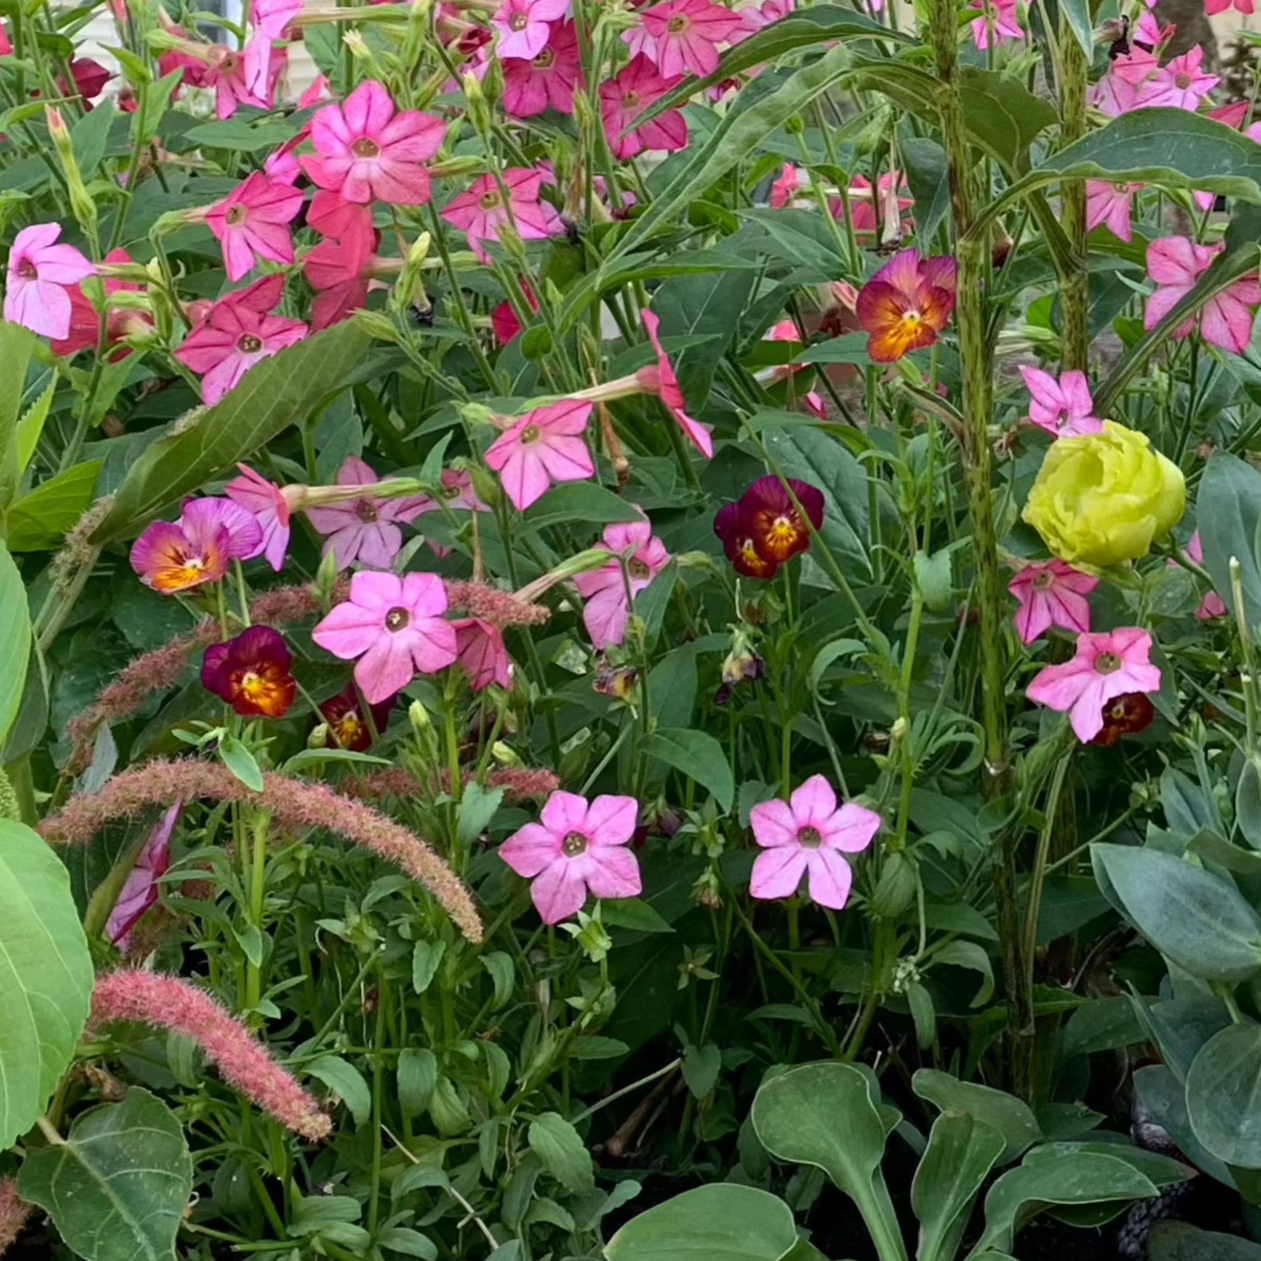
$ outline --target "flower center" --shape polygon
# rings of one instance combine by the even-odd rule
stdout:
[[[652,572],[648,564],[641,559],[635,558],[628,562],[627,568],[630,576],[635,579],[641,580],[650,578]]]
[[[368,500],[359,500],[356,505],[355,512],[358,519],[366,523],[374,523],[378,521],[379,515],[377,508]]]
[[[687,29],[689,25],[689,20],[685,15],[679,14],[670,18],[667,24],[667,32],[676,35],[681,33]]]
[[[554,50],[549,47],[545,49],[534,58],[534,63],[537,68],[542,69],[550,69],[553,65],[556,59]]]
[[[351,148],[356,157],[364,159],[372,159],[378,157],[380,153],[380,147],[376,142],[367,137],[362,137],[353,142]]]
[[[16,269],[17,276],[25,280],[34,280],[38,279],[38,272],[34,263],[29,258],[22,258],[18,263]]]
[[[407,609],[397,606],[390,609],[385,616],[384,623],[386,629],[393,634],[407,627],[410,621],[410,615]]]
[[[522,13],[517,13],[512,16],[509,22],[510,29],[515,32],[519,32],[525,30],[529,24],[529,18],[528,14]]]
[[[523,429],[520,435],[520,442],[523,444],[532,444],[538,441],[541,436],[541,431],[538,425],[534,424],[530,424]]]
[[[496,191],[492,190],[483,194],[479,200],[479,204],[483,210],[491,210],[497,208],[501,203],[500,194]]]
[[[454,500],[458,498],[461,492],[461,488],[455,484],[448,484],[442,486],[440,493],[443,498],[449,500]]]
[[[806,826],[799,829],[797,835],[798,843],[803,847],[809,849],[817,849],[821,846],[823,839],[821,832],[813,826]]]
[[[1110,674],[1121,668],[1122,662],[1118,654],[1107,652],[1096,654],[1093,667],[1096,672],[1102,674]]]
[[[588,838],[582,833],[574,831],[566,835],[562,843],[562,851],[565,856],[570,858],[578,856],[584,853],[588,846]]]
[[[239,205],[235,205],[227,211],[225,218],[225,223],[229,226],[234,226],[239,224],[246,219],[247,211],[246,207]]]
[[[1054,585],[1055,575],[1049,571],[1043,571],[1036,576],[1032,584],[1034,589],[1042,591],[1050,589]]]
[[[1130,185],[1126,182],[1115,182],[1113,186],[1116,192],[1121,195],[1129,195],[1130,191]]]
[[[775,543],[792,542],[798,534],[798,527],[794,516],[782,514],[775,517],[770,526],[768,533],[768,542]]]
[[[243,334],[238,340],[237,346],[238,350],[245,354],[253,354],[257,353],[263,349],[263,343],[261,338],[253,334]]]
[[[1178,89],[1185,90],[1191,86],[1191,78],[1189,74],[1185,73],[1180,73],[1175,76],[1174,82]]]
[[[912,309],[905,312],[900,319],[903,325],[912,330],[916,329],[923,320],[923,315],[917,310]]]
[[[353,711],[349,711],[332,725],[340,743],[346,747],[352,746],[363,732],[364,728],[357,715]]]
[[[640,105],[640,96],[638,92],[633,91],[629,91],[623,94],[621,102],[623,109],[627,111],[637,111]]]

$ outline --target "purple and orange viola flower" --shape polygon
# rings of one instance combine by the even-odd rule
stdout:
[[[177,522],[154,522],[137,538],[130,555],[132,567],[146,585],[163,594],[171,594],[221,580],[226,573],[230,561],[247,559],[258,554],[263,544],[263,533],[254,515],[229,499],[202,498],[187,501]]]
[[[931,346],[948,324],[956,302],[957,270],[955,259],[948,257],[921,258],[917,249],[902,250],[875,273],[859,292],[856,311],[861,328],[869,334],[868,353],[875,362],[895,362],[913,350]]]
[[[777,476],[769,475],[755,481],[738,501],[725,505],[715,516],[714,529],[735,569],[743,576],[768,579],[774,576],[780,565],[809,548],[812,525],[815,532],[822,527],[825,507],[824,494],[817,488],[801,480],[787,479],[787,486]]]

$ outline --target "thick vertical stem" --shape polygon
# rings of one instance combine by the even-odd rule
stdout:
[[[930,0],[930,31],[939,81],[939,101],[957,247],[958,299],[955,314],[963,377],[963,412],[967,422],[962,439],[977,587],[983,725],[985,734],[984,793],[990,800],[1004,795],[1010,786],[1011,772],[1005,692],[1002,615],[1004,595],[993,510],[991,456],[988,433],[992,412],[992,358],[986,341],[984,304],[989,268],[987,236],[970,234],[975,217],[972,168],[957,74],[958,25],[956,0]],[[1016,865],[1020,830],[1009,826],[996,838],[995,887],[1003,949],[1014,1089],[1027,1095],[1033,1002],[1026,983]]]
[[[1061,361],[1063,369],[1088,370],[1088,277],[1086,237],[1086,193],[1084,181],[1076,180],[1065,183],[1061,195],[1063,223],[1073,254],[1071,271],[1061,277],[1062,333]],[[1061,18],[1059,63],[1062,81],[1059,85],[1062,137],[1064,144],[1071,144],[1086,134],[1087,60],[1075,35]]]

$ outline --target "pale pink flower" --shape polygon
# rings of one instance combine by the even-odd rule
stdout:
[[[250,513],[259,525],[262,535],[256,555],[264,555],[273,570],[279,571],[283,566],[290,537],[290,506],[282,490],[246,465],[239,464],[241,476],[228,482],[225,487],[226,496]]]
[[[364,485],[364,497],[356,501],[306,509],[307,515],[317,531],[326,537],[322,554],[334,553],[339,570],[356,562],[369,568],[389,570],[402,547],[402,534],[398,522],[408,523],[424,510],[424,500],[419,497],[377,499],[371,496],[370,485],[380,480],[370,466],[357,456],[350,456],[343,463],[335,479],[338,485]]]
[[[650,584],[669,561],[670,556],[663,543],[653,535],[651,523],[644,521],[609,525],[604,531],[601,545],[612,554],[610,560],[599,569],[575,575],[574,583],[584,600],[583,621],[596,649],[623,643],[630,614],[627,588],[633,600]],[[622,558],[629,552],[624,575]]]
[[[563,19],[568,13],[570,0],[505,0],[492,18],[491,25],[500,33],[496,50],[500,58],[533,59],[542,51],[548,41],[552,23]]]
[[[62,228],[56,223],[31,225],[17,233],[9,252],[4,305],[4,320],[23,326],[36,334],[63,341],[69,336],[72,318],[72,299],[67,287],[74,286],[95,273],[95,267],[78,249],[66,244],[56,244]]]
[[[528,168],[508,168],[502,174],[503,189],[507,194],[507,202],[495,177],[489,174],[479,177],[469,189],[453,198],[441,215],[446,221],[466,232],[470,247],[481,262],[489,264],[491,260],[482,243],[487,240],[499,241],[501,226],[511,225],[522,240],[539,240],[564,233],[564,226],[556,208],[539,200],[541,187],[548,173]]]
[[[348,202],[365,204],[377,199],[396,205],[422,205],[430,198],[430,176],[420,164],[433,158],[442,146],[446,128],[442,120],[416,111],[398,111],[384,85],[372,79],[361,83],[341,104],[328,104],[313,117],[310,135],[317,154],[303,156],[301,161],[310,179],[321,188],[335,190]]]
[[[1180,235],[1151,241],[1147,252],[1148,274],[1159,286],[1147,301],[1144,323],[1147,330],[1154,328],[1192,289],[1223,246],[1201,246]],[[1253,311],[1261,302],[1261,286],[1255,278],[1247,277],[1235,282],[1208,302],[1199,313],[1179,326],[1172,335],[1178,339],[1186,337],[1197,324],[1204,341],[1242,355],[1251,343]]]
[[[1209,620],[1227,615],[1228,609],[1222,597],[1215,591],[1211,590],[1203,596],[1195,615],[1198,620]],[[1186,549],[1187,555],[1196,563],[1202,565],[1204,561],[1202,543],[1198,529],[1188,542]],[[1168,564],[1175,567],[1177,562],[1170,560]]]
[[[646,151],[674,151],[684,149],[689,141],[687,124],[680,110],[669,110],[641,126],[635,126],[635,119],[657,100],[676,86],[677,81],[663,78],[649,59],[642,55],[635,57],[611,79],[605,81],[600,88],[601,115],[613,156],[622,162]]]
[[[656,64],[661,74],[667,78],[689,74],[703,78],[717,70],[719,60],[718,45],[732,38],[743,26],[742,18],[727,8],[710,0],[667,0],[662,3],[640,11],[641,26],[624,32],[621,38],[629,44],[632,55],[644,55]]]
[[[1159,691],[1161,679],[1160,669],[1150,663],[1151,635],[1144,629],[1130,627],[1102,633],[1084,633],[1078,636],[1076,656],[1068,663],[1045,666],[1028,686],[1027,695],[1031,700],[1060,712],[1069,712],[1073,729],[1083,743],[1089,743],[1104,727],[1103,707],[1110,700],[1129,693]]]
[[[992,24],[996,45],[1006,39],[1023,39],[1024,33],[1018,22],[1016,0],[971,0],[969,8],[982,11],[982,16],[971,21],[971,32],[975,46],[983,51],[988,48],[990,28]]]
[[[284,264],[293,263],[294,255],[291,234],[287,225],[298,215],[305,197],[303,192],[286,184],[273,182],[262,172],[255,171],[207,213],[205,221],[222,246],[228,279],[234,282],[245,276],[255,265],[256,257]]]
[[[642,388],[646,391],[657,395],[670,411],[688,439],[707,458],[713,458],[713,441],[708,427],[690,417],[684,410],[685,400],[674,370],[662,346],[658,334],[660,319],[653,311],[645,309],[640,314],[656,356],[656,364],[640,369],[636,375]]]
[[[1197,44],[1184,54],[1157,68],[1140,90],[1141,104],[1146,107],[1165,106],[1195,111],[1206,96],[1219,82],[1220,77],[1202,72],[1203,47]]]
[[[1132,201],[1136,192],[1141,191],[1142,185],[1120,181],[1092,181],[1087,181],[1086,224],[1087,232],[1103,224],[1121,240],[1128,243],[1132,240]]]
[[[500,628],[491,623],[476,617],[455,620],[452,624],[456,632],[458,663],[468,677],[472,691],[480,691],[493,684],[503,688],[511,687],[513,668]]]
[[[575,88],[584,82],[575,25],[573,21],[552,22],[547,43],[533,58],[508,57],[502,60],[503,90],[503,105],[506,112],[520,118],[535,116],[550,107],[564,114],[572,114]]]
[[[250,10],[250,20],[260,33],[270,40],[281,40],[289,24],[304,8],[303,0],[253,0]],[[299,108],[305,107],[303,102],[299,102]]]
[[[741,42],[772,23],[781,19],[794,12],[796,7],[795,0],[765,0],[759,5],[749,5],[735,11],[743,24],[743,31],[732,37],[732,43]],[[884,0],[878,0],[872,7],[877,10],[883,7]]]
[[[1021,366],[1020,370],[1031,395],[1029,419],[1036,425],[1059,437],[1074,437],[1102,432],[1102,420],[1092,415],[1093,402],[1085,374],[1077,370],[1065,371],[1058,379],[1037,368]]]
[[[440,478],[441,492],[437,498],[422,496],[419,500],[421,513],[445,509],[484,512],[489,512],[490,508],[479,498],[473,485],[471,475],[467,470],[448,469],[443,471]]]
[[[541,811],[541,822],[525,825],[500,845],[499,856],[518,874],[533,881],[530,895],[543,921],[549,924],[557,924],[580,911],[589,892],[598,898],[617,899],[637,897],[643,890],[636,856],[627,848],[638,824],[638,802],[631,796],[600,795],[588,804],[585,797],[559,790],[550,797]]]
[[[216,116],[222,120],[231,117],[241,105],[267,109],[271,107],[271,92],[274,88],[272,40],[265,35],[257,33],[242,50],[215,48],[201,78],[204,85],[215,90]]]
[[[1110,64],[1109,71],[1102,76],[1091,90],[1088,98],[1090,104],[1108,116],[1116,117],[1136,107],[1138,92],[1136,86],[1118,72],[1117,67],[1122,64],[1123,58],[1119,58]]]
[[[395,574],[361,571],[352,576],[349,600],[339,604],[311,631],[314,642],[342,660],[358,658],[353,675],[366,700],[373,705],[395,695],[411,682],[416,673],[433,673],[452,664],[458,658],[455,627],[442,616],[448,607],[445,589],[438,575],[412,572],[401,579]]]
[[[750,887],[752,898],[775,899],[795,896],[804,874],[809,875],[809,897],[818,904],[837,911],[845,907],[852,883],[852,869],[843,855],[867,849],[881,825],[881,815],[851,802],[839,806],[833,788],[822,775],[814,775],[794,791],[788,803],[777,799],[754,806],[749,815],[756,842],[764,849],[754,863]]]
[[[518,511],[524,511],[547,491],[552,483],[581,480],[594,477],[595,467],[584,436],[593,406],[590,402],[564,400],[531,411],[523,415],[495,441],[485,455],[486,464],[500,475],[505,493]]]
[[[174,357],[201,377],[204,403],[212,405],[234,388],[251,368],[263,360],[304,339],[309,331],[307,325],[299,321],[264,313],[278,298],[261,311],[259,305],[273,290],[261,282],[237,294],[230,294],[212,305],[207,315],[186,338]],[[279,281],[283,287],[283,276],[264,278]]]
[[[110,942],[125,952],[129,949],[134,928],[147,911],[158,901],[161,877],[169,870],[171,840],[183,807],[178,801],[163,814],[143,846],[107,920],[105,934]]]
[[[777,209],[786,207],[793,201],[801,187],[801,182],[798,168],[793,163],[784,163],[779,177],[772,182],[769,203],[771,207]]]
[[[1053,625],[1078,633],[1089,631],[1091,615],[1087,596],[1099,586],[1100,579],[1077,570],[1062,560],[1056,559],[1048,563],[1027,564],[1010,583],[1008,590],[1019,601],[1020,607],[1015,616],[1015,624],[1023,644],[1031,644]]]
[[[181,1034],[196,1043],[229,1083],[287,1128],[315,1142],[327,1138],[333,1126],[314,1099],[285,1068],[276,1062],[257,1038],[213,998],[184,979],[138,970],[123,970],[97,976],[92,999],[92,1023],[97,1026],[118,1022],[142,1023]]]

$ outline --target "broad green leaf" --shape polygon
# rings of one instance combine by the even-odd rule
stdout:
[[[23,696],[31,650],[32,634],[26,591],[21,575],[4,544],[0,541],[0,645],[4,646],[0,659],[0,744],[6,738],[18,714]]]
[[[1134,1092],[1146,1115],[1168,1133],[1176,1146],[1196,1167],[1229,1187],[1235,1184],[1228,1166],[1205,1149],[1195,1136],[1187,1113],[1185,1088],[1171,1070],[1163,1065],[1150,1065],[1136,1071],[1133,1076]]]
[[[1091,848],[1097,879],[1106,880],[1133,922],[1158,950],[1196,977],[1210,981],[1243,981],[1261,971],[1261,919],[1232,884],[1178,857],[1151,849],[1098,843]]]
[[[1078,1008],[1070,1017],[1061,1034],[1060,1054],[1066,1059],[1079,1055],[1084,1055],[1136,1045],[1146,1040],[1144,1029],[1128,996],[1098,999],[1086,1006]]]
[[[567,523],[576,523],[586,529],[607,524],[642,521],[642,513],[613,492],[592,482],[573,482],[556,485],[526,512],[524,523],[535,530]]]
[[[422,941],[415,942],[413,949],[412,973],[413,987],[417,994],[423,994],[432,982],[446,950],[446,943],[442,941]]]
[[[377,1241],[381,1247],[403,1255],[422,1258],[422,1261],[435,1261],[438,1255],[438,1248],[429,1238],[411,1228],[395,1226],[384,1229],[377,1235]]]
[[[84,179],[90,181],[100,165],[108,144],[112,123],[118,115],[113,100],[103,96],[92,110],[85,112],[74,125],[71,132],[71,141],[76,162]]]
[[[1240,579],[1248,623],[1254,627],[1261,625],[1261,557],[1257,556],[1256,541],[1261,520],[1261,472],[1243,460],[1224,451],[1215,451],[1210,458],[1200,483],[1196,504],[1196,519],[1204,552],[1204,565],[1213,580],[1214,588],[1233,612],[1234,597],[1230,574],[1230,560],[1236,557],[1240,563]]]
[[[5,1013],[0,1025],[0,1148],[6,1148],[29,1129],[46,1108],[49,1099],[70,1062],[87,1019],[95,973],[72,895],[69,874],[58,856],[40,836],[20,822],[0,818],[0,1010]]]
[[[848,1064],[828,1063],[799,1066],[762,1083],[754,1101],[751,1117],[757,1136],[768,1152],[781,1161],[817,1166],[856,1203],[881,1255],[887,1261],[906,1256],[895,1213],[880,1168],[888,1132],[872,1095],[872,1082],[861,1070]]]
[[[703,1100],[711,1094],[717,1082],[722,1063],[721,1051],[716,1045],[709,1044],[700,1048],[693,1046],[687,1048],[681,1068],[682,1075],[686,1084],[695,1098]]]
[[[1121,1141],[1112,1142],[1087,1140],[1083,1141],[1063,1141],[1044,1144],[1031,1149],[1025,1159],[1024,1164],[1082,1153],[1103,1155],[1126,1162],[1160,1188],[1186,1181],[1196,1176],[1196,1171],[1190,1166],[1161,1153],[1130,1145]]]
[[[1009,1250],[1017,1233],[1031,1218],[1051,1205],[1073,1205],[1102,1203],[1155,1197],[1159,1189],[1128,1163],[1108,1155],[1072,1153],[1031,1161],[1006,1173],[995,1182],[985,1200],[985,1230],[971,1257],[992,1249]]]
[[[419,1116],[427,1107],[435,1087],[438,1075],[438,1065],[434,1053],[428,1049],[409,1048],[402,1049],[399,1053],[397,1069],[397,1084],[399,1103],[405,1116]]]
[[[1242,767],[1235,797],[1235,820],[1236,828],[1253,851],[1261,851],[1261,765],[1255,757],[1250,756]],[[1248,857],[1261,860],[1261,854],[1253,852]],[[1221,842],[1222,838],[1214,833],[1208,833]]]
[[[0,321],[0,364],[4,365],[0,377],[0,513],[7,509],[16,494],[24,462],[19,463],[18,446],[18,429],[29,365],[37,340],[29,330],[16,324]]]
[[[92,502],[100,469],[100,461],[89,461],[69,468],[22,496],[10,507],[6,520],[7,541],[10,551],[18,552],[55,549],[61,545],[63,537]]]
[[[1023,1101],[996,1089],[960,1080],[940,1070],[925,1069],[917,1071],[911,1081],[914,1094],[931,1102],[944,1111],[963,1112],[1003,1135],[1005,1146],[996,1163],[1002,1165],[1016,1159],[1033,1143],[1041,1139],[1041,1133],[1033,1113]]]
[[[48,1211],[67,1246],[88,1261],[175,1261],[175,1239],[192,1190],[193,1164],[181,1127],[173,1113],[149,1091],[132,1087],[118,1104],[103,1104],[77,1116],[64,1143],[28,1151],[17,1181],[21,1198]]]
[[[130,469],[117,491],[112,509],[92,537],[93,543],[104,544],[130,537],[167,506],[210,480],[223,476],[290,425],[305,419],[345,382],[364,357],[372,338],[356,321],[347,321],[309,338],[256,365],[228,395],[186,426],[177,424],[165,436],[150,445]]]
[[[996,72],[967,68],[960,77],[960,92],[966,127],[971,139],[1010,169],[1019,170],[1025,166],[1027,151],[1041,132],[1058,121],[1058,115],[1053,103],[1043,97],[1034,96],[1021,80]]]
[[[187,130],[182,138],[192,146],[232,150],[239,152],[255,152],[274,149],[292,139],[295,133],[294,128],[274,120],[253,124],[234,119],[202,123]]]
[[[793,1251],[798,1239],[791,1209],[778,1197],[755,1187],[717,1183],[698,1188],[669,1200],[632,1219],[610,1239],[604,1250],[608,1261],[779,1261]]]
[[[573,1194],[590,1194],[594,1188],[594,1172],[591,1157],[581,1137],[573,1126],[556,1112],[546,1112],[535,1118],[530,1124],[528,1133],[530,1148],[538,1157],[544,1168]]]
[[[933,1126],[927,1147],[917,1169],[912,1188],[912,1204],[921,1229],[917,1261],[952,1261],[976,1195],[1006,1147],[1006,1141],[1001,1133],[966,1113],[947,1111],[939,1116]]]
[[[1057,0],[1062,23],[1066,23],[1089,61],[1093,55],[1095,39],[1090,0]]]
[[[1187,851],[1229,871],[1245,875],[1261,875],[1261,853],[1254,849],[1245,849],[1228,841],[1212,830],[1206,829],[1197,833],[1187,844]],[[1251,763],[1246,762],[1241,773],[1239,784],[1239,797],[1244,795],[1245,785],[1256,781],[1256,772]],[[1237,797],[1236,822],[1240,822],[1240,811]]]
[[[649,903],[637,898],[611,900],[602,903],[602,922],[608,927],[616,927],[650,934],[675,932],[673,926]]]
[[[1261,1168],[1261,1025],[1246,1020],[1222,1030],[1204,1044],[1193,1060],[1186,1082],[1186,1104],[1189,1120],[1196,1137],[1210,1153],[1226,1163],[1247,1168]]]
[[[222,736],[218,745],[218,751],[221,759],[234,776],[248,788],[255,792],[262,792],[264,783],[261,769],[254,755],[247,745],[234,734],[229,733]]]
[[[917,239],[926,242],[932,241],[940,224],[950,208],[950,193],[944,148],[936,140],[915,136],[909,133],[898,142],[898,151],[905,167],[907,183],[914,198]]]
[[[984,1006],[993,995],[995,983],[991,961],[983,947],[974,942],[956,940],[947,944],[934,954],[934,963],[946,964],[969,969],[980,974],[982,979],[979,989],[969,1005],[973,1008]]]
[[[346,1105],[358,1125],[364,1124],[370,1119],[372,1108],[371,1095],[366,1081],[358,1069],[341,1057],[326,1055],[305,1066],[305,1072],[330,1088]]]
[[[47,419],[56,392],[57,378],[54,376],[45,390],[21,417],[16,426],[16,450],[17,470],[19,477],[27,468],[33,455]]]
[[[643,753],[670,766],[710,791],[724,812],[730,811],[734,798],[734,779],[724,748],[714,737],[705,732],[688,728],[655,730],[641,741],[640,748]]]
[[[1261,1261],[1261,1245],[1236,1236],[1203,1230],[1189,1223],[1175,1220],[1164,1220],[1155,1223],[1148,1238],[1147,1253],[1149,1261]]]

